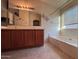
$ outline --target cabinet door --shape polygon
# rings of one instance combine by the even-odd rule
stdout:
[[[24,45],[26,47],[28,47],[29,43],[28,45],[28,31],[26,30],[24,30],[24,42],[25,40]]]
[[[23,31],[19,30],[15,30],[11,32],[12,44],[12,49],[17,49],[25,47],[24,46],[24,38]]]
[[[26,31],[25,32],[25,45],[26,47],[30,47],[34,46],[35,43],[33,37],[33,30],[28,30]]]
[[[44,44],[44,35],[43,30],[36,30],[36,46],[40,46]]]
[[[1,30],[1,49],[4,50],[12,48],[11,47],[11,42],[10,35],[10,31],[8,30]]]

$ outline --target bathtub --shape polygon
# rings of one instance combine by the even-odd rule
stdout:
[[[68,38],[65,36],[48,36],[50,37],[60,41],[66,43],[75,47],[78,47],[78,39],[76,38],[77,39]]]
[[[72,57],[69,59],[77,59],[78,55],[77,57],[78,53],[78,39],[70,39],[64,36],[49,36],[48,40],[51,44],[57,48],[70,57]]]

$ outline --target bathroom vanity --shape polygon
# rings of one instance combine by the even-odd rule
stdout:
[[[29,28],[27,29],[1,29],[1,47],[2,51],[12,50],[17,49],[26,48],[35,47],[42,46],[44,43],[44,30],[43,29],[39,29]]]

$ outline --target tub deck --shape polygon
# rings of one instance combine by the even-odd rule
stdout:
[[[50,43],[58,49],[60,50],[71,58],[73,59],[77,59],[78,57],[78,41],[73,39],[67,39],[66,37],[60,36],[61,37],[57,36],[58,37],[55,36],[53,37],[49,37],[48,40]]]

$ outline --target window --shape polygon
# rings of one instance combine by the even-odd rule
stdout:
[[[78,21],[78,6],[77,5],[64,12],[64,25],[68,25],[77,23]]]
[[[73,5],[66,9],[63,10],[65,11],[61,14],[63,14],[62,19],[63,17],[62,21],[63,19],[63,28],[78,28],[78,5],[76,4],[74,5]]]

